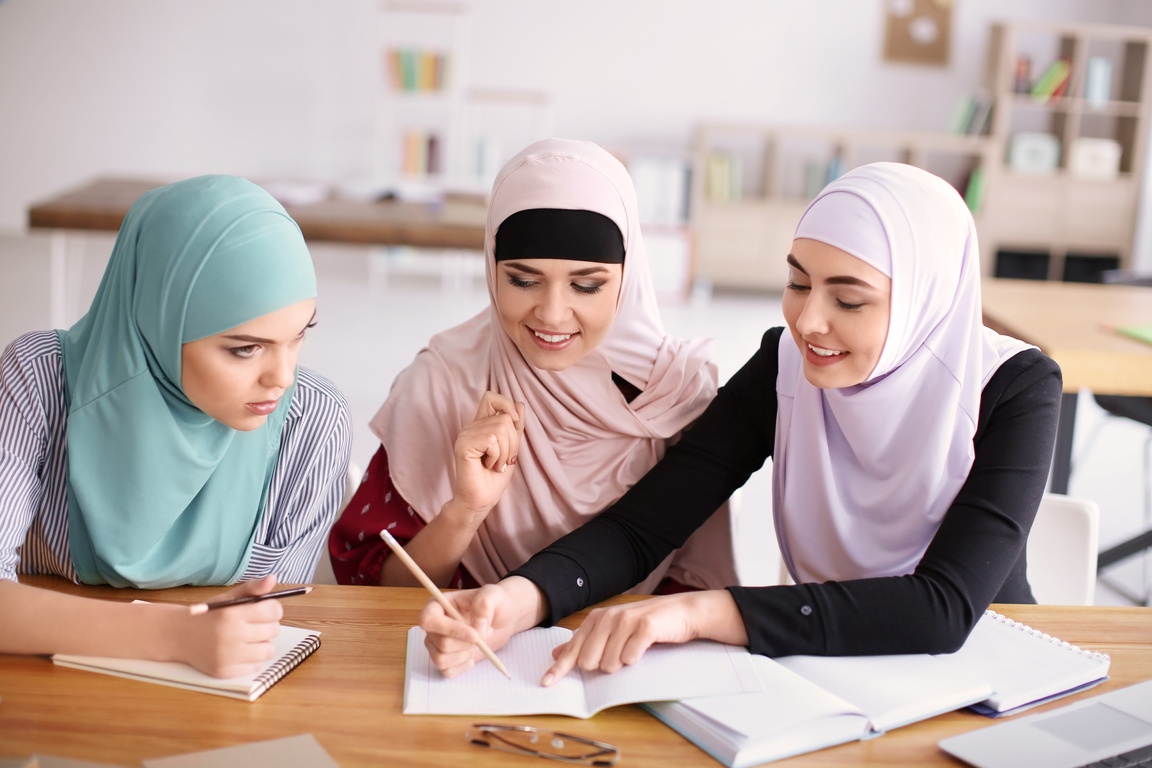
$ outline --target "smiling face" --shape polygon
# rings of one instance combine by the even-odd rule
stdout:
[[[880,271],[839,248],[812,239],[796,239],[787,260],[789,265],[789,280],[783,300],[783,313],[794,340],[803,355],[805,377],[812,385],[822,388],[838,388],[852,386],[865,381],[876,367],[886,340],[890,310],[891,280]]]
[[[300,350],[307,328],[311,327],[315,312],[315,299],[308,299],[257,318],[227,331],[183,344],[181,386],[186,396],[196,407],[222,424],[240,431],[249,431],[260,427],[275,409],[281,396],[293,383]]]
[[[496,305],[502,326],[529,364],[543,370],[559,371],[570,367],[596,347],[607,335],[614,319],[622,282],[623,265],[558,259],[520,259],[496,263]]]

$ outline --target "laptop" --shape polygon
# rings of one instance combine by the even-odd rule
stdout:
[[[1059,709],[995,725],[942,740],[938,746],[947,753],[977,768],[1078,768],[1091,765],[1105,759],[1133,752],[1152,763],[1152,680],[1095,696]]]

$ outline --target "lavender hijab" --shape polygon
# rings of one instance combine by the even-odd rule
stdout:
[[[887,337],[876,367],[863,384],[839,389],[819,389],[805,379],[800,351],[785,333],[779,346],[778,408],[774,464],[774,498],[777,535],[789,571],[798,583],[903,575],[913,572],[972,467],[982,388],[1001,364],[1029,346],[982,326],[979,255],[974,223],[962,199],[947,182],[921,169],[897,163],[876,163],[854,169],[824,189],[803,214],[794,237],[816,240],[850,253],[891,278],[891,304]]]

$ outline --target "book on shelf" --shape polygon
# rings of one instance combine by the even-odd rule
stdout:
[[[974,217],[979,215],[982,207],[986,186],[986,177],[982,165],[976,164],[971,170],[961,190],[965,203]]]
[[[413,626],[408,633],[403,710],[404,714],[516,715],[557,714],[586,718],[607,707],[650,700],[676,699],[691,696],[731,694],[765,690],[753,664],[753,657],[746,648],[701,639],[683,644],[658,644],[649,649],[639,662],[611,674],[575,668],[550,688],[539,685],[544,674],[553,663],[552,649],[572,637],[572,631],[561,627],[535,628],[516,634],[496,653],[513,678],[508,680],[490,662],[480,662],[464,676],[445,679],[431,662],[424,643],[425,631]]]
[[[985,90],[970,94],[965,94],[958,102],[950,126],[950,132],[959,135],[983,135],[989,132],[994,101],[991,94]]]
[[[436,132],[416,129],[412,129],[404,132],[401,138],[401,169],[404,176],[411,178],[438,175],[443,171],[443,147],[441,138]]]
[[[1111,97],[1112,64],[1110,59],[1102,56],[1092,56],[1087,59],[1085,74],[1084,97],[1089,107],[1095,109],[1100,109],[1106,106]]]
[[[1031,90],[1032,86],[1031,77],[1031,60],[1029,56],[1021,54],[1016,57],[1014,68],[1014,72],[1013,89],[1015,93],[1022,94],[1028,94]]]
[[[1071,66],[1069,61],[1065,59],[1056,59],[1036,82],[1031,91],[1032,98],[1040,102],[1050,102],[1060,97],[1066,91],[1071,72]]]
[[[708,155],[705,172],[705,195],[708,200],[715,202],[728,202],[739,201],[743,194],[743,165],[740,158],[728,152],[714,152]]]
[[[742,768],[843,743],[875,737],[893,729],[967,706],[991,717],[1016,713],[1107,680],[1110,658],[1076,648],[991,611],[984,614],[962,648],[955,653],[854,657],[791,656],[774,659],[758,656],[753,658],[765,688],[763,692],[644,703],[643,707],[727,766]]]
[[[408,48],[393,48],[384,52],[389,83],[394,90],[409,92],[435,92],[445,89],[448,63],[447,55],[437,52],[417,50]]]
[[[628,158],[627,167],[636,191],[638,207],[638,215],[641,225],[650,224],[677,226],[686,223],[688,215],[688,194],[690,178],[687,162],[681,157],[650,154],[636,154]]]
[[[203,673],[184,663],[123,658],[62,654],[52,655],[52,661],[57,665],[250,701],[254,701],[295,668],[320,646],[320,632],[281,624],[279,635],[273,640],[276,655],[254,674],[233,678],[217,678]]]

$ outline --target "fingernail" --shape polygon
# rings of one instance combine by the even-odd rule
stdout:
[[[513,466],[517,464],[517,457],[513,456],[509,461],[508,464]]]
[[[505,465],[502,465],[499,471],[500,473],[504,473],[507,467],[507,464],[503,464]]]
[[[482,637],[487,633],[488,627],[488,619],[481,619],[477,624],[475,628],[476,632]]]
[[[553,673],[549,672],[542,678],[541,685],[545,687],[551,686],[554,680],[554,676]]]
[[[194,616],[202,614],[208,612],[208,606],[203,603],[199,603],[201,604],[196,604],[189,607],[189,613]]]

